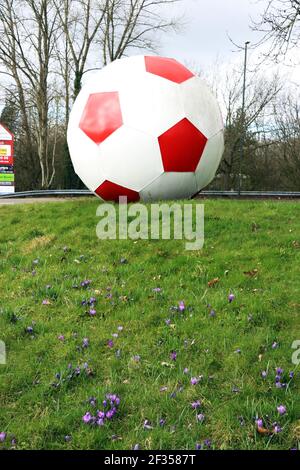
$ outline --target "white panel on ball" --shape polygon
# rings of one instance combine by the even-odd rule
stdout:
[[[127,84],[126,89],[122,89],[120,95],[120,100],[124,124],[147,133],[155,137],[157,137],[163,133],[178,122],[185,117],[184,108],[181,96],[181,91],[179,85],[156,75],[148,73],[143,76],[142,80],[133,77],[131,83]]]
[[[204,151],[200,161],[196,170],[196,177],[198,190],[208,185],[214,178],[222,157],[224,149],[224,138],[223,131],[220,131],[219,133],[209,139],[207,143]]]
[[[180,199],[189,198],[197,193],[197,187],[195,173],[191,172],[187,173],[181,173],[165,172],[155,180],[141,191],[140,195],[142,200],[147,201]]]
[[[162,163],[159,145],[157,139],[146,133],[123,125],[105,140],[100,146],[100,153],[101,167],[108,180],[120,185],[131,189],[137,191],[141,190],[154,179],[164,172]]]
[[[97,146],[79,129],[78,132],[73,134],[72,139],[69,139],[69,150],[72,157],[72,162],[76,173],[87,187],[93,191],[102,183],[104,177],[103,168],[101,164],[99,147]]]
[[[222,129],[223,129],[223,124],[221,112],[217,101],[208,87],[205,82],[198,77],[194,77],[180,85],[182,90],[184,106],[186,117],[208,138],[214,135]]]
[[[119,59],[109,64],[101,70],[93,73],[84,86],[84,88],[88,88],[89,93],[96,93],[101,92],[116,91],[120,92],[122,90],[126,91],[132,80],[134,80],[140,83],[145,73],[145,68],[143,56],[135,56],[129,58]]]

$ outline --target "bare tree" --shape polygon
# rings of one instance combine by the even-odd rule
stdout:
[[[64,78],[68,80],[71,69],[74,73],[73,90],[73,98],[76,98],[82,86],[82,77],[86,70],[86,65],[95,42],[96,37],[104,20],[105,13],[108,4],[108,0],[64,0],[61,2],[54,0],[56,10],[60,20],[60,24],[64,33],[64,49],[65,53],[64,68]]]
[[[269,44],[267,55],[270,55],[277,60],[283,57],[290,47],[297,47],[300,43],[300,0],[268,0],[267,5],[260,19],[252,23],[253,29],[263,33],[263,36],[259,44],[265,43]]]
[[[108,0],[106,9],[105,10],[104,21],[101,25],[102,35],[101,41],[103,60],[104,65],[111,61],[120,58],[131,50],[136,49],[156,52],[158,47],[157,36],[158,33],[172,30],[176,30],[180,27],[181,21],[178,17],[167,16],[163,14],[163,9],[173,4],[177,3],[182,0]]]
[[[49,92],[49,83],[50,69],[55,40],[57,24],[55,11],[52,2],[48,0],[0,0],[0,26],[2,38],[0,45],[0,60],[5,67],[6,72],[14,81],[18,91],[18,96],[25,129],[29,143],[29,147],[34,155],[33,149],[36,145],[41,174],[41,186],[46,189],[51,185],[55,171],[52,159],[49,158],[48,147],[49,121],[48,123],[49,106],[51,99]]]
[[[288,94],[287,96],[283,95],[274,107],[274,126],[273,137],[276,142],[276,147],[279,151],[282,162],[282,169],[281,173],[284,179],[289,181],[290,184],[294,184],[299,190],[300,174],[300,108],[299,97],[294,95]]]
[[[232,66],[226,71],[225,79],[213,77],[213,82],[224,83],[224,87],[218,90],[218,97],[223,109],[225,122],[225,148],[223,158],[219,170],[219,177],[222,181],[222,188],[228,190],[236,187],[239,170],[239,156],[242,132],[245,134],[245,138],[244,159],[242,163],[242,172],[245,178],[249,173],[249,154],[254,155],[257,147],[263,145],[262,141],[259,141],[258,137],[262,131],[272,119],[273,110],[272,105],[282,87],[278,76],[276,75],[268,79],[256,71],[249,74],[246,92],[245,112],[243,117],[241,108],[242,96],[242,82],[241,67],[236,68]]]

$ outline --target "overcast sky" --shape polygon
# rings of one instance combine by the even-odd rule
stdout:
[[[173,9],[173,13],[178,15],[184,11],[186,22],[186,28],[179,34],[172,34],[164,35],[161,39],[161,54],[176,58],[189,66],[197,72],[203,71],[205,77],[209,74],[209,69],[216,63],[225,67],[230,64],[237,63],[242,64],[244,55],[243,50],[239,51],[231,42],[228,36],[237,44],[243,46],[246,41],[251,41],[248,59],[248,69],[252,70],[259,61],[261,49],[252,48],[261,38],[263,34],[251,30],[251,19],[258,20],[268,4],[268,0],[182,0]],[[300,86],[300,51],[298,47],[298,50],[292,49],[287,55],[285,62],[278,65],[264,64],[260,65],[260,72],[269,75],[278,72],[287,83]]]
[[[258,18],[260,12],[262,12],[267,2],[266,0],[183,0],[174,10],[177,14],[184,10],[187,21],[187,25],[182,34],[178,35],[173,34],[163,38],[162,45],[162,53],[176,57],[183,61],[195,62],[201,66],[209,65],[214,62],[218,58],[225,62],[231,61],[236,54],[232,51],[235,49],[228,39],[228,34],[237,44],[243,44],[248,40],[254,43],[260,38],[257,33],[253,32],[249,26],[251,22],[251,18]]]

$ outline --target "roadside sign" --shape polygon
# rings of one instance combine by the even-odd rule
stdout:
[[[0,123],[0,193],[10,193],[15,192],[14,164],[14,136],[5,126]]]

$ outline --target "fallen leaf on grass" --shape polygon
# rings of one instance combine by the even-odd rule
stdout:
[[[257,426],[257,432],[262,435],[269,435],[273,434],[269,429]]]
[[[247,272],[244,272],[244,275],[251,277],[255,277],[258,273],[258,269],[254,269]]]
[[[219,278],[216,278],[212,279],[212,280],[208,282],[208,287],[212,287],[218,283],[219,283],[220,279]]]

